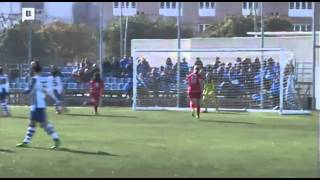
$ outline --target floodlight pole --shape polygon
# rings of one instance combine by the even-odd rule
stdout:
[[[123,56],[123,40],[122,25],[122,21],[123,11],[123,7],[121,6],[124,6],[124,2],[120,2],[120,60]]]
[[[124,39],[124,55],[127,55],[127,37],[128,23],[128,16],[126,16],[125,30]]]
[[[316,31],[317,31],[319,27],[317,26],[316,25],[316,19],[319,21],[319,18],[316,18],[317,17],[317,11],[318,9],[316,5],[316,2],[312,2],[313,13],[312,20],[312,27],[313,31],[312,33],[313,51],[313,70],[312,87],[312,109],[315,110],[316,108],[316,97],[315,99],[316,91],[316,82],[315,84],[316,76],[316,50],[317,46],[316,41]]]
[[[99,21],[100,19],[99,26],[99,66],[101,74],[100,75],[102,78],[103,71],[102,67],[103,55],[103,5],[102,3],[104,2],[99,2]]]
[[[28,58],[27,62],[29,66],[32,60],[32,22],[30,19],[28,29]]]
[[[179,109],[180,105],[180,79],[181,81],[180,72],[180,59],[181,53],[182,52],[178,51],[177,60],[177,106]],[[181,23],[180,25],[181,11],[181,2],[177,2],[178,15],[177,18],[177,37],[178,43],[177,41],[178,47],[179,51],[181,48],[181,40],[180,27]]]
[[[261,52],[260,69],[260,108],[263,109],[264,107],[263,93],[264,85],[264,63],[263,65],[264,57],[264,51]],[[263,50],[264,46],[264,25],[263,8],[263,2],[260,2],[260,7],[261,23],[261,47]]]
[[[99,62],[100,76],[102,79],[103,75],[103,69],[102,65],[103,57],[103,50],[104,52],[103,45],[103,18],[104,20],[103,15],[103,2],[99,2]],[[100,101],[99,104],[99,106],[103,106],[103,101]]]

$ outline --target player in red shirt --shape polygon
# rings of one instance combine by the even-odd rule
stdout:
[[[104,91],[104,83],[102,79],[101,81],[100,74],[101,73],[95,73],[92,80],[90,81],[89,86],[90,89],[89,90],[90,97],[89,102],[86,102],[85,104],[94,106],[94,110],[96,115],[98,115],[98,109],[99,103]]]
[[[188,89],[188,93],[190,100],[190,107],[192,110],[192,115],[194,118],[195,110],[196,108],[197,110],[197,117],[199,120],[200,116],[200,100],[202,96],[203,88],[203,78],[200,74],[200,68],[197,64],[195,67],[194,65],[194,69],[193,73],[189,74],[187,77]]]

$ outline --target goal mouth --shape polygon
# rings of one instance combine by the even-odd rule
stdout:
[[[310,111],[303,110],[300,103],[295,89],[293,69],[290,69],[295,59],[293,53],[283,48],[220,48],[216,49],[132,49],[133,63],[133,100],[132,109],[140,111],[144,110],[163,111],[188,111],[188,95],[187,90],[186,75],[192,72],[192,67],[200,60],[204,78],[209,71],[212,71],[217,81],[215,81],[215,103],[219,105],[219,111],[226,111],[249,112],[277,112],[284,115],[289,114],[311,114]],[[215,68],[214,61],[218,56],[220,64],[214,70],[209,68]],[[211,103],[209,109],[214,112],[216,108]],[[142,69],[148,66],[148,70]]]

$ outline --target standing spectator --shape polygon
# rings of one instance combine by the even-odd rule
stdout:
[[[126,55],[124,55],[124,56],[120,61],[119,63],[120,67],[121,74],[124,75],[125,73],[126,66],[127,66],[130,60],[129,61],[129,57],[128,59]]]
[[[187,75],[189,71],[188,61],[187,63],[186,58],[183,58],[181,63],[180,64],[180,75],[183,79],[186,78]],[[177,63],[176,64],[174,69],[176,69]]]
[[[165,68],[168,68],[172,69],[173,67],[172,59],[169,57],[166,59],[166,64]]]
[[[203,67],[203,63],[199,57],[198,58],[197,56],[196,61],[194,65],[195,66],[199,66],[200,69],[204,68]]]
[[[111,70],[112,72],[112,67],[110,66],[112,66],[110,62],[105,58],[105,60],[104,60],[102,65],[103,71],[103,76],[112,76]]]
[[[120,64],[119,61],[117,61],[115,57],[112,57],[112,62],[111,65],[112,69],[111,73],[112,71],[112,76],[118,77],[119,75],[120,68]]]
[[[139,73],[143,73],[142,74],[144,77],[149,71],[150,73],[151,68],[148,62],[145,58],[142,58],[139,62],[137,66],[138,75]]]
[[[216,58],[215,62],[213,66],[213,70],[217,70],[221,62],[220,59],[220,57],[216,57]]]

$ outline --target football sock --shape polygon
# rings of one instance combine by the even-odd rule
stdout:
[[[26,133],[25,137],[23,141],[25,143],[30,143],[34,134],[35,134],[36,130],[36,128],[32,126],[29,126]]]

